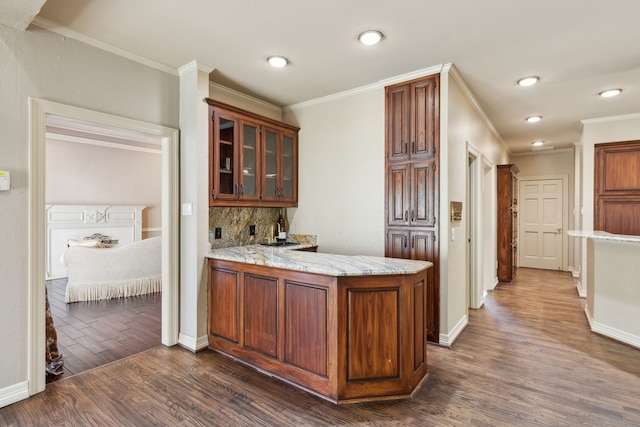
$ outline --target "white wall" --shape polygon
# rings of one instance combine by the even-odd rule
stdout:
[[[178,78],[41,29],[33,27],[23,32],[0,24],[0,169],[11,171],[11,191],[0,193],[0,286],[2,293],[0,305],[0,399],[14,391],[22,390],[27,381],[27,330],[29,297],[28,246],[29,195],[28,190],[29,175],[28,162],[29,136],[28,97],[34,97],[177,128],[178,120]]]
[[[508,162],[507,152],[482,111],[454,67],[445,67],[441,76],[441,131],[440,210],[440,310],[440,344],[451,345],[467,323],[467,313],[469,304],[467,300],[468,289],[467,276],[467,226],[468,216],[464,214],[465,208],[463,204],[463,221],[453,223],[449,221],[449,201],[461,201],[465,204],[467,199],[468,165],[468,156],[467,147],[470,143],[480,154],[480,161],[495,165]],[[495,217],[482,219],[490,224],[484,223],[482,227],[485,238],[482,244],[483,250],[496,254],[496,232]],[[495,255],[490,259],[482,258],[482,276],[495,276]],[[493,204],[495,212],[495,185],[485,185],[483,208],[488,204]],[[451,228],[455,228],[455,241],[450,239]],[[492,174],[483,173],[485,179],[493,180]]]
[[[46,190],[45,203],[50,204],[130,205],[146,206],[142,216],[143,238],[158,236],[162,225],[162,207],[161,180],[162,176],[161,149],[154,153],[107,147],[54,139],[48,139],[46,149]],[[156,232],[145,231],[151,228],[159,230]]]
[[[333,99],[295,107],[285,111],[284,121],[299,126],[299,207],[288,211],[291,233],[312,234],[318,236],[319,252],[384,256],[385,227],[384,202],[385,183],[384,86],[363,92],[358,92]]]

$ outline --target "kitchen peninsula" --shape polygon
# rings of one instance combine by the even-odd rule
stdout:
[[[575,231],[569,230],[568,236],[585,238],[586,242],[587,266],[585,274],[587,293],[587,300],[585,311],[591,330],[596,333],[615,339],[640,349],[640,323],[637,318],[640,311],[640,265],[638,261],[640,257],[640,236],[614,234],[602,231]]]
[[[429,262],[366,256],[347,256],[302,251],[310,245],[275,247],[250,245],[212,250],[208,255],[208,338],[210,347],[239,361],[334,403],[345,403],[406,398],[416,391],[427,376],[426,321],[426,271],[433,265]]]

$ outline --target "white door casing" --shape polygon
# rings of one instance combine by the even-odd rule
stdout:
[[[45,190],[45,166],[46,116],[53,115],[93,123],[145,134],[160,141],[162,145],[162,335],[162,344],[169,346],[177,344],[179,323],[178,317],[179,273],[179,191],[179,133],[176,129],[35,98],[30,98],[29,173],[29,289],[28,293],[29,307],[27,332],[29,337],[27,353],[28,363],[28,388],[29,396],[45,390]]]
[[[519,266],[533,268],[557,270],[566,270],[566,226],[567,222],[566,193],[566,179],[559,177],[523,178],[519,178],[519,196],[520,200],[519,215]]]

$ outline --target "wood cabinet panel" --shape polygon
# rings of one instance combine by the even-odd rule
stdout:
[[[413,326],[414,324],[413,333],[414,363],[413,367],[414,371],[419,369],[426,364],[426,332],[427,328],[426,319],[426,284],[424,280],[421,280],[413,284],[413,291],[414,295],[412,300],[414,304],[413,311]]]
[[[386,163],[387,176],[385,206],[387,214],[385,256],[390,257],[421,259],[433,262],[434,266],[429,272],[428,289],[427,332],[428,340],[437,343],[439,339],[439,269],[438,258],[439,248],[437,240],[426,240],[423,235],[427,234],[432,238],[438,234],[439,189],[438,158],[439,142],[439,75],[433,75],[386,87]]]
[[[285,363],[308,371],[326,377],[328,373],[327,364],[327,289],[319,287],[285,280]]]
[[[640,200],[627,200],[620,198],[607,198],[599,200],[598,211],[602,217],[599,224],[600,229],[614,234],[631,235],[640,235]]]
[[[605,231],[616,234],[640,235],[640,141],[628,141],[624,142],[595,144],[595,159],[594,229]]]
[[[438,76],[431,78],[422,79],[410,85],[412,101],[412,108],[411,145],[410,154],[413,159],[431,159],[435,157],[436,151],[436,142],[439,126],[439,116],[438,112],[439,98],[439,80]]]
[[[273,357],[277,357],[278,345],[278,283],[277,279],[253,275],[249,274],[245,274],[244,279],[244,346],[263,353]]]
[[[435,214],[434,210],[435,204],[435,167],[434,162],[425,162],[411,165],[412,178],[411,183],[411,204],[410,225],[414,226],[431,227],[435,227]]]
[[[399,356],[400,343],[399,294],[399,289],[348,289],[348,308],[347,350],[349,354],[347,381],[355,381],[396,378],[400,375]]]
[[[387,198],[388,208],[388,225],[400,226],[407,225],[409,220],[410,184],[409,166],[405,163],[400,165],[390,165],[388,169],[388,194]]]
[[[239,301],[240,303],[239,289],[238,272],[229,270],[222,269],[210,268],[209,274],[211,286],[208,288],[209,292],[209,328],[210,334],[238,343],[239,341]]]
[[[412,160],[434,159],[436,156],[439,137],[439,76],[438,74],[386,87],[386,122],[387,160],[391,162],[402,162]]]
[[[408,143],[411,136],[410,125],[411,127],[410,114],[410,89],[408,85],[401,85],[389,88],[386,95],[386,103],[387,115],[386,126],[387,132],[386,136],[387,142],[387,157],[392,161],[403,161],[408,159]]]
[[[426,302],[424,284],[427,280],[427,271],[407,275],[347,276],[335,277],[221,260],[209,259],[209,336],[209,347],[335,403],[350,403],[410,397],[427,374],[427,347],[423,338]],[[228,340],[234,330],[240,330],[240,340]],[[226,300],[234,306],[221,310],[218,306]],[[277,354],[273,356],[274,330]],[[235,320],[228,326],[228,316]],[[274,329],[274,316],[278,323]]]

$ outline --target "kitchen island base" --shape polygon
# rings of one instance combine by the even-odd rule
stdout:
[[[417,391],[427,376],[426,317],[426,269],[408,274],[332,276],[209,258],[208,315],[208,339],[210,348],[276,378],[337,404],[407,398]]]

